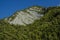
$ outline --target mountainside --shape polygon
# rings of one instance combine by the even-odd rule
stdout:
[[[7,18],[5,18],[1,20],[0,21],[0,40],[60,40],[60,7],[55,7],[43,8],[38,6],[34,6],[20,11],[15,12],[13,15]]]
[[[40,16],[41,18],[44,14],[43,15],[44,10],[45,9],[38,6],[35,6],[28,8],[24,10],[18,11],[15,13],[13,13],[15,14],[10,17],[5,19],[7,20],[9,20],[7,21],[11,24],[18,25],[24,25],[33,23],[36,19],[40,19]]]

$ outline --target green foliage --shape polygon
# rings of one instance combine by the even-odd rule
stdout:
[[[30,24],[26,26],[15,25],[11,25],[8,23],[2,20],[0,20],[0,40],[60,40],[60,7],[56,7],[58,8],[55,7],[54,8],[46,9],[49,11],[46,11],[44,16],[41,18],[39,19],[41,20],[37,20],[32,24]]]

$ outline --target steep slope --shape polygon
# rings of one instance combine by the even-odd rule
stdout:
[[[40,19],[40,16],[41,18],[44,14],[42,13],[44,12],[43,8],[36,6],[32,6],[34,7],[31,7],[27,9],[19,11],[18,11],[13,15],[11,17],[7,18],[9,23],[11,24],[18,25],[24,25],[33,23],[34,21]]]
[[[25,26],[22,26],[22,25],[15,25],[13,24],[11,25],[9,22],[7,22],[8,20],[6,19],[6,20],[0,20],[0,40],[60,40],[60,7],[51,7],[51,8],[47,8],[47,10],[43,14],[44,14],[44,16],[40,17],[40,19],[36,20],[32,24],[29,24]],[[12,18],[12,17],[11,18]],[[6,21],[7,20],[7,21]]]

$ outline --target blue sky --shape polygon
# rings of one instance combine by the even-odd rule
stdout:
[[[18,10],[21,10],[30,6],[36,5],[45,7],[54,6],[60,5],[60,0],[0,0],[0,20],[2,18],[11,16],[12,14]]]

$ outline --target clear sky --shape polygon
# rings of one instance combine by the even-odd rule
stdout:
[[[36,5],[45,7],[54,6],[60,5],[60,0],[0,0],[0,19],[6,17],[7,17],[11,15],[18,10],[21,10],[30,6]]]

